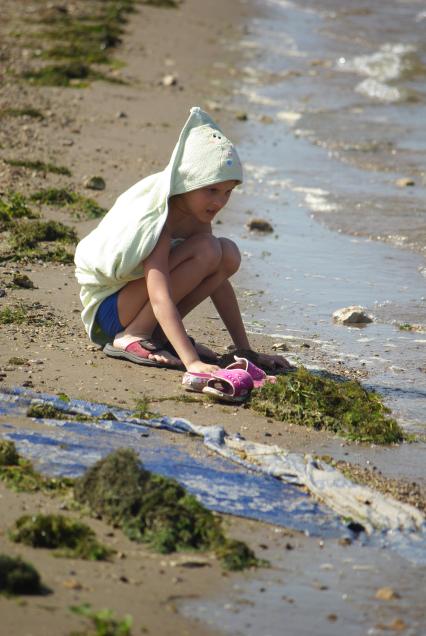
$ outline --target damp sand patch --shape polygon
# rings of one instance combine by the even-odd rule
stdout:
[[[174,480],[151,473],[143,468],[136,453],[127,449],[119,449],[98,462],[86,472],[84,476],[76,480],[74,491],[77,502],[88,506],[91,511],[105,519],[109,524],[120,527],[131,540],[148,544],[156,551],[162,553],[185,550],[213,550],[226,570],[240,570],[254,566],[266,565],[266,562],[259,560],[244,542],[226,538],[221,526],[221,519],[208,510]]]
[[[13,542],[36,548],[44,548],[54,550],[54,556],[95,561],[106,561],[113,554],[113,550],[103,545],[97,540],[95,532],[86,524],[60,514],[37,514],[35,515],[24,515],[18,518],[9,532],[9,537]]]
[[[336,381],[313,374],[303,367],[299,367],[295,372],[277,377],[276,383],[267,383],[261,388],[253,391],[249,404],[255,411],[283,422],[307,426],[316,430],[326,430],[350,440],[378,444],[389,444],[400,443],[405,439],[405,435],[395,419],[390,417],[390,409],[384,405],[381,397],[377,392],[367,391],[358,381]]]

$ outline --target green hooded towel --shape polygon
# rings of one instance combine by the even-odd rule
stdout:
[[[83,306],[82,319],[86,330],[91,340],[101,345],[105,344],[109,339],[94,321],[100,304],[105,298],[119,290],[129,282],[143,276],[143,262],[153,250],[159,238],[168,214],[168,200],[171,196],[191,191],[207,185],[230,180],[242,181],[242,168],[236,149],[206,112],[197,107],[193,107],[180,135],[168,165],[164,170],[141,180],[121,195],[96,228],[78,244],[75,255],[76,277],[81,287],[80,298]]]

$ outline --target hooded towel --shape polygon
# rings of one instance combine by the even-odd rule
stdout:
[[[198,107],[193,107],[180,135],[167,167],[161,172],[146,177],[119,196],[115,203],[96,228],[78,244],[75,255],[76,277],[81,287],[80,298],[83,305],[82,318],[86,330],[91,340],[102,345],[109,340],[94,320],[100,304],[108,296],[118,291],[129,282],[143,276],[143,262],[154,249],[167,218],[169,197],[187,192],[212,184],[230,180],[242,181],[242,168],[236,149],[208,114]]]

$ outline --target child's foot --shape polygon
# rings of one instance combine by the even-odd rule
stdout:
[[[113,345],[108,344],[103,348],[107,356],[120,358],[128,360],[137,364],[151,366],[175,368],[182,368],[182,362],[165,348],[149,338],[144,338],[126,335],[118,335],[114,340]]]

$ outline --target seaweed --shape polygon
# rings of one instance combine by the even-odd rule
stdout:
[[[397,422],[389,416],[390,410],[383,403],[380,395],[373,391],[367,391],[358,381],[336,381],[313,374],[302,366],[294,373],[278,377],[275,383],[266,383],[262,388],[253,390],[249,404],[256,411],[280,421],[304,425],[319,430],[327,430],[352,440],[381,444],[400,443],[404,438],[404,434]]]
[[[35,286],[32,280],[25,274],[15,273],[13,276],[12,280],[12,284],[14,287],[28,289],[35,289]]]
[[[24,515],[17,519],[13,527],[9,532],[9,537],[12,541],[36,548],[44,548],[53,549],[55,556],[96,561],[106,560],[112,555],[112,550],[99,543],[94,532],[88,525],[60,514],[38,514],[36,515]]]
[[[5,108],[0,111],[0,118],[7,117],[28,117],[36,119],[43,120],[45,116],[39,110],[32,107],[25,107],[23,108]]]
[[[0,197],[0,231],[7,229],[18,219],[26,218],[29,219],[33,219],[38,218],[38,215],[33,212],[28,206],[25,197],[19,193],[11,191]]]
[[[28,365],[28,359],[20,357],[12,357],[8,360],[8,364],[14,365],[15,366],[19,366]]]
[[[87,218],[99,218],[105,214],[106,210],[97,204],[93,199],[86,197],[67,189],[61,188],[46,188],[32,194],[30,198],[31,200],[40,204],[55,205],[60,207],[69,206],[74,214],[78,217],[81,213]]]
[[[150,6],[152,6],[164,8],[178,8],[178,4],[177,0],[142,0],[142,4]]]
[[[61,175],[71,176],[71,171],[66,167],[62,166],[58,166],[54,164],[50,163],[46,163],[38,160],[35,161],[31,160],[11,160],[5,159],[5,163],[12,166],[18,167],[22,167],[46,173],[60,174]]]
[[[73,244],[77,243],[77,235],[74,229],[60,222],[49,220],[51,221],[22,221],[12,226],[10,230],[10,243],[13,249],[20,250],[24,250],[36,247],[39,243],[46,242],[54,242],[58,241],[64,243]]]
[[[46,477],[37,472],[30,461],[20,457],[13,442],[6,440],[0,439],[0,481],[2,481],[9,487],[19,492],[43,492],[49,494],[55,493],[63,495],[69,495],[72,491],[74,480],[69,478],[61,477]]]
[[[88,505],[92,512],[102,517],[109,523],[121,528],[131,540],[148,543],[153,549],[161,553],[168,553],[178,550],[215,550],[226,568],[237,569],[263,564],[246,545],[244,550],[241,543],[228,540],[225,536],[221,527],[221,520],[208,510],[174,480],[153,474],[143,468],[136,453],[129,449],[120,449],[98,462],[86,472],[84,476],[76,480],[74,491],[75,498],[79,503]]]
[[[131,629],[133,622],[131,615],[126,615],[121,619],[116,619],[113,612],[108,609],[103,609],[98,611],[94,611],[89,604],[84,604],[77,606],[71,606],[70,609],[73,613],[86,617],[90,620],[95,631],[73,632],[69,636],[131,636]]]
[[[7,306],[0,310],[0,324],[24,324],[27,320],[27,313],[24,306],[21,305],[15,308]]]
[[[4,593],[9,595],[32,594],[40,594],[42,591],[40,575],[37,571],[31,564],[27,563],[19,558],[9,556],[4,554],[0,554],[0,593]]]
[[[26,71],[23,75],[24,79],[30,80],[33,84],[41,86],[58,86],[67,87],[74,83],[76,86],[83,80],[93,79],[93,73],[88,65],[77,62],[59,65],[48,65],[36,71]],[[76,80],[81,80],[75,84],[74,82]]]
[[[17,466],[19,462],[19,455],[13,442],[8,440],[0,440],[0,467],[11,466]]]

